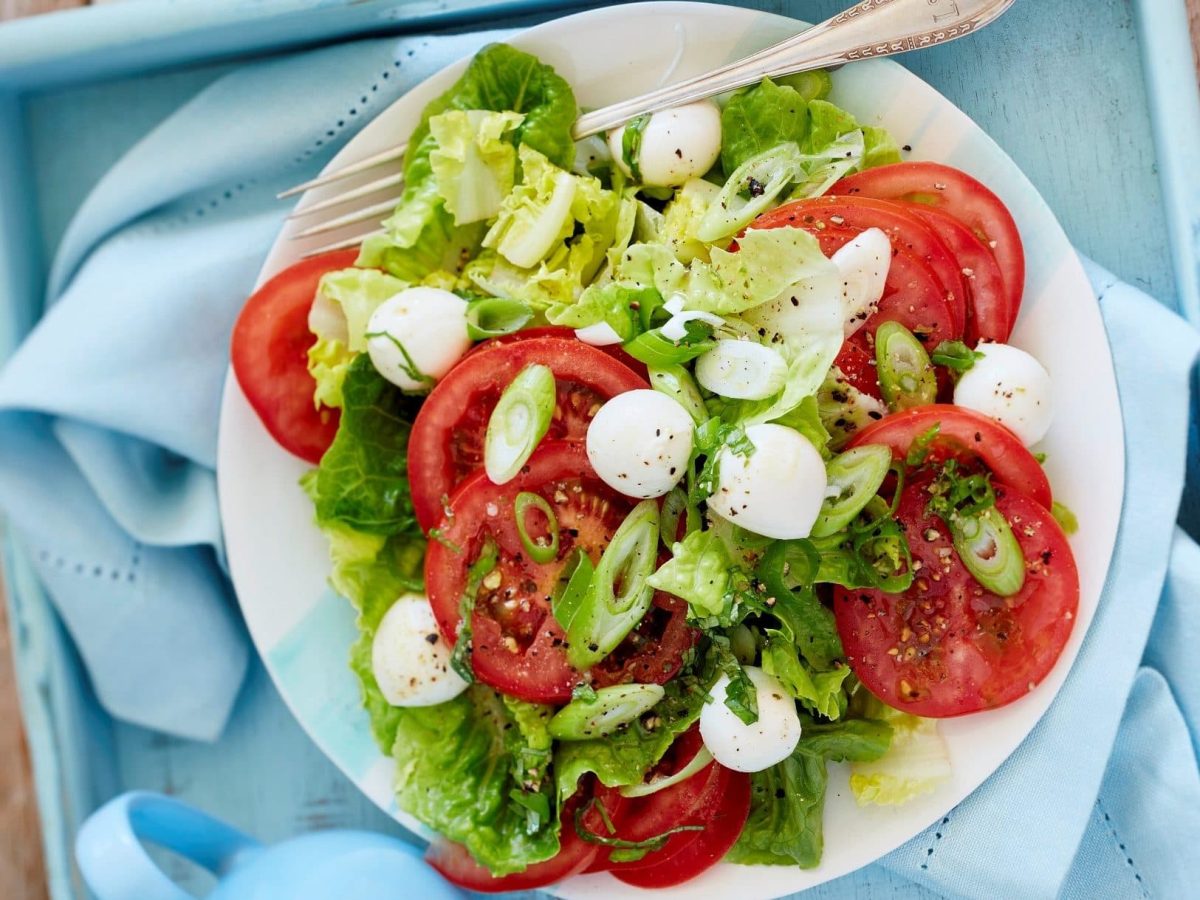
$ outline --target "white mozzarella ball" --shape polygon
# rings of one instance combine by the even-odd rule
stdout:
[[[385,699],[393,706],[414,707],[436,705],[452,699],[464,691],[468,685],[450,666],[451,651],[441,635],[428,600],[421,594],[404,594],[390,607],[379,624],[372,644],[372,667],[374,676]]]
[[[791,428],[774,424],[760,424],[746,428],[746,435],[755,448],[748,456],[737,453],[727,447],[720,451],[718,486],[708,500],[708,508],[730,522],[762,536],[784,540],[809,537],[825,497],[827,486],[826,468],[819,453],[808,440]]]
[[[996,343],[980,343],[976,349],[984,355],[959,379],[954,392],[955,405],[972,409],[996,420],[1014,432],[1027,447],[1037,444],[1048,432],[1053,416],[1051,379],[1047,371],[1033,356],[1013,346]]]
[[[716,163],[721,147],[721,115],[719,107],[712,100],[703,100],[651,114],[642,131],[637,162],[641,182],[647,186],[678,187],[690,179],[704,175]],[[623,144],[626,125],[609,133],[608,142],[611,153],[627,176],[632,174],[625,158]]]
[[[838,268],[841,277],[845,306],[845,337],[855,333],[875,311],[882,297],[892,258],[892,244],[886,233],[878,228],[871,228],[862,232],[835,252],[831,259]]]
[[[770,397],[781,389],[787,377],[787,364],[779,352],[754,340],[719,340],[715,347],[697,359],[695,373],[698,383],[719,396],[735,399],[758,400]]]
[[[387,380],[404,390],[411,391],[429,390],[433,381],[444,376],[472,345],[467,328],[467,302],[451,292],[431,287],[415,287],[405,289],[382,303],[371,315],[367,329],[367,350],[376,370]]]
[[[659,497],[671,490],[685,474],[693,446],[693,419],[679,402],[658,391],[643,389],[619,394],[605,403],[590,423],[586,440],[587,455],[597,475],[612,488],[627,496],[643,499]]]
[[[614,345],[622,343],[622,337],[606,322],[601,322],[575,330],[576,337],[581,341],[592,346],[601,347]]]
[[[702,707],[699,726],[703,742],[718,763],[739,772],[758,772],[778,763],[792,754],[800,740],[802,728],[795,702],[776,678],[757,667],[748,666],[743,668],[755,687],[759,719],[752,725],[745,724],[724,702],[730,682],[728,676],[721,676],[710,691],[711,700]]]

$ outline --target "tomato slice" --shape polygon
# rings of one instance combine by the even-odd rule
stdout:
[[[931,462],[948,458],[978,458],[991,470],[995,483],[1006,485],[1030,498],[1043,507],[1049,508],[1052,502],[1051,487],[1042,467],[1014,434],[994,420],[968,409],[947,404],[937,404],[893,414],[860,430],[848,444],[851,448],[867,444],[884,444],[890,446],[896,459],[905,459],[913,442],[937,424],[939,432],[929,448]]]
[[[1009,325],[1010,330],[1015,322],[1024,291],[1025,261],[1021,238],[1013,217],[1002,201],[989,189],[973,177],[953,167],[931,162],[913,161],[870,169],[844,179],[833,186],[829,193],[917,203],[939,209],[953,216],[967,226],[993,253],[1001,269],[1008,299]]]
[[[880,400],[882,399],[882,392],[879,384],[875,356],[866,350],[860,342],[848,341],[843,344],[835,360],[835,364],[849,383],[858,390]]]
[[[681,835],[673,836],[663,850],[647,856],[642,866],[615,868],[611,874],[625,883],[645,888],[661,888],[681,884],[696,877],[720,861],[736,843],[748,817],[751,804],[751,786],[749,776],[743,773],[732,773],[718,807],[704,821],[705,830],[672,850],[672,841]]]
[[[437,540],[430,541],[425,567],[427,593],[443,635],[451,645],[457,641],[460,619],[460,601],[467,587],[468,570],[490,537],[498,549],[498,562],[493,575],[479,590],[471,619],[473,671],[480,680],[507,694],[534,702],[559,703],[569,701],[573,688],[585,677],[567,663],[564,632],[551,614],[551,600],[569,556],[577,546],[596,562],[634,503],[611,489],[595,476],[581,441],[543,442],[517,477],[501,487],[494,484],[480,471],[455,490]],[[587,677],[599,686],[629,681],[664,683],[676,674],[696,634],[686,623],[686,609],[661,594],[640,625]],[[540,565],[528,557],[516,527],[512,506],[520,492],[538,493],[553,507],[561,535],[556,559]],[[532,515],[528,523],[531,537],[536,538],[538,525]]]
[[[308,326],[308,317],[320,279],[325,273],[353,266],[358,250],[346,250],[322,254],[300,262],[271,278],[247,300],[232,331],[231,362],[236,379],[265,428],[284,449],[316,465],[335,438],[340,416],[338,409],[317,408],[313,401],[315,383],[308,371],[308,351],[317,341]]]
[[[484,893],[497,893],[535,889],[557,883],[587,870],[602,848],[584,841],[577,834],[574,821],[576,809],[593,796],[592,789],[584,789],[572,796],[564,805],[560,820],[560,851],[550,859],[530,866],[522,872],[496,877],[485,867],[476,862],[464,846],[442,839],[435,840],[427,850],[425,857],[427,862],[452,884],[467,890]],[[594,795],[605,807],[611,818],[618,821],[625,801],[616,790],[599,787]],[[600,834],[604,824],[598,810],[593,809],[584,815],[584,825]]]
[[[1025,586],[1014,597],[999,597],[981,587],[962,564],[941,519],[926,514],[930,474],[910,482],[903,492],[897,515],[908,538],[917,574],[911,589],[897,596],[874,590],[834,589],[834,612],[849,664],[868,689],[895,708],[925,717],[949,717],[1005,705],[1029,692],[1053,667],[1072,632],[1079,599],[1079,576],[1066,536],[1046,508],[1015,490],[997,486],[996,506],[1009,522],[1026,558]]]
[[[804,215],[814,215],[818,229],[833,226],[850,229],[857,234],[871,228],[878,228],[885,232],[892,243],[893,253],[897,251],[919,259],[932,270],[943,290],[943,296],[952,315],[952,328],[961,334],[966,320],[966,288],[961,266],[938,232],[905,205],[888,201],[856,196],[825,196],[796,202],[781,208],[795,208]],[[766,215],[776,215],[778,210]]]
[[[487,340],[475,346],[469,353],[472,353],[498,346],[538,337],[555,337],[578,342],[574,329],[568,327],[547,325],[528,328]],[[645,364],[629,355],[619,344],[614,344],[595,348],[625,365],[640,376],[644,378],[648,377]]]
[[[1004,342],[1009,338],[1016,315],[1010,315],[1009,299],[1000,267],[990,249],[966,226],[957,219],[940,209],[912,204],[911,211],[936,231],[955,256],[962,269],[965,281],[967,302],[964,340],[973,347],[981,340]]]
[[[548,366],[555,374],[558,402],[546,439],[584,439],[591,418],[605,400],[625,391],[649,387],[641,377],[608,355],[573,338],[538,337],[497,345],[468,355],[441,380],[423,404],[415,420],[409,442],[408,459],[415,516],[426,532],[441,520],[445,502],[458,484],[482,466],[485,434],[490,415],[505,387],[528,365],[538,363]]]
[[[876,311],[848,341],[874,357],[874,332],[883,321],[896,321],[912,331],[930,350],[942,341],[958,339],[962,333],[947,300],[947,292],[931,266],[905,245],[893,247],[894,253],[887,277],[883,296]],[[863,229],[850,227],[828,208],[810,206],[811,201],[798,201],[778,208],[760,217],[752,224],[756,228],[799,227],[817,237],[824,255],[830,256],[860,233]],[[917,228],[928,234],[928,229],[914,217]]]

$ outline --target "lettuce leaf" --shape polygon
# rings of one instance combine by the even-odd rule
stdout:
[[[609,324],[625,343],[644,330],[643,326],[648,318],[647,312],[656,308],[662,303],[662,298],[655,288],[626,282],[609,282],[605,284],[593,284],[586,289],[577,302],[552,306],[545,315],[550,323],[578,329],[603,322]]]
[[[697,721],[707,696],[707,678],[702,674],[685,672],[664,685],[666,695],[650,712],[628,726],[605,737],[590,740],[560,742],[555,753],[555,770],[558,781],[558,795],[560,804],[576,790],[579,779],[588,773],[595,773],[600,782],[611,788],[640,783],[648,771],[660,760],[677,737]]]
[[[866,705],[866,714],[887,723],[894,733],[888,752],[875,760],[859,760],[851,767],[850,786],[859,805],[901,805],[917,797],[930,793],[950,777],[952,772],[946,744],[939,731],[937,720],[918,717],[894,709],[871,696]]]
[[[498,213],[503,197],[511,191],[515,180],[516,151],[506,135],[521,124],[523,116],[518,113],[477,110],[451,110],[429,119],[429,126],[437,145],[430,155],[430,164],[439,195],[458,226],[492,218]]]
[[[682,541],[674,544],[671,558],[648,579],[650,586],[688,601],[690,617],[698,619],[721,615],[725,609],[730,582],[731,560],[719,535],[713,530],[692,532]]]
[[[319,338],[307,353],[307,367],[316,384],[314,391],[314,401],[317,406],[340,408],[343,402],[342,389],[346,374],[354,356],[342,342],[336,339]]]
[[[475,859],[498,876],[524,870],[528,865],[551,858],[559,851],[559,825],[553,800],[553,780],[544,776],[550,760],[550,739],[546,728],[552,709],[513,701],[482,685],[474,685],[454,700],[435,706],[402,709],[393,750],[397,763],[396,785],[398,805],[444,836],[466,846]],[[531,812],[539,805],[547,814]]]
[[[732,173],[748,159],[784,143],[801,144],[809,130],[809,103],[795,88],[766,78],[757,85],[735,93],[726,104],[722,112],[722,167],[726,173]]]
[[[411,136],[405,161],[405,188],[395,212],[384,224],[385,233],[365,240],[357,264],[367,268],[381,268],[394,275],[414,281],[437,269],[460,272],[465,261],[475,256],[487,227],[481,222],[459,226],[446,208],[435,178],[431,156],[439,145],[429,120],[449,111],[485,110],[522,114],[521,123],[512,131],[516,143],[534,148],[559,166],[569,166],[575,154],[570,131],[578,110],[569,84],[535,57],[503,44],[492,44],[480,51],[454,86],[424,109],[420,123]]]
[[[768,673],[778,678],[790,695],[801,702],[805,709],[832,720],[837,720],[844,714],[848,700],[843,685],[852,670],[846,665],[825,671],[816,671],[800,658],[796,642],[780,631],[769,628],[766,632],[767,642],[762,652],[762,668]]]
[[[828,781],[827,761],[866,760],[876,759],[887,750],[890,730],[886,724],[867,720],[852,720],[826,725],[805,718],[800,742],[793,754],[782,762],[763,771],[751,775],[751,811],[740,837],[725,859],[742,864],[790,865],[811,869],[819,864],[823,850],[823,810]]]
[[[399,534],[419,538],[421,534],[414,517],[407,468],[407,443],[417,403],[378,375],[367,354],[359,354],[349,366],[342,388],[344,402],[341,421],[335,440],[324,456],[314,478],[312,489],[318,524],[325,526],[334,524],[366,533],[385,536]]]

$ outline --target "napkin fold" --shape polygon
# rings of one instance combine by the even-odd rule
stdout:
[[[53,265],[46,315],[0,374],[0,505],[31,556],[80,651],[102,704],[118,718],[185,736],[213,740],[222,730],[247,665],[248,647],[224,574],[213,474],[218,413],[230,329],[284,214],[273,193],[312,174],[363,122],[439,67],[504,34],[493,32],[440,37],[362,41],[244,67],[212,84],[142,140],[100,182],[68,228]],[[1030,737],[987,783],[942,821],[874,866],[814,890],[816,896],[1016,896],[1184,896],[1200,875],[1200,784],[1195,773],[1200,676],[1189,652],[1199,638],[1194,599],[1200,589],[1200,550],[1174,526],[1183,478],[1190,373],[1200,342],[1195,330],[1157,303],[1094,265],[1089,268],[1113,346],[1127,432],[1127,490],[1117,550],[1099,611],[1062,693]]]

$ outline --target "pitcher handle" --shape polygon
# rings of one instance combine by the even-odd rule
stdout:
[[[75,846],[77,860],[85,881],[99,900],[194,900],[191,896],[171,881],[147,853],[140,841],[144,840],[171,850],[219,876],[228,872],[245,855],[262,849],[259,842],[224,822],[178,800],[157,793],[134,791],[116,797],[90,816],[79,831]]]

